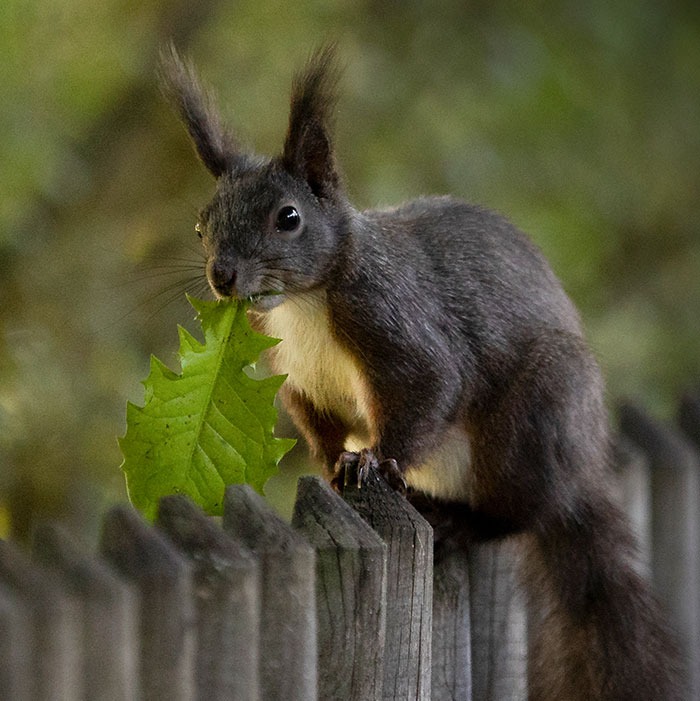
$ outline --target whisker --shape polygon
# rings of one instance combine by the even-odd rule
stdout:
[[[154,313],[148,316],[144,321],[150,320],[157,312],[161,310],[175,299],[186,291],[187,287],[200,280],[200,276],[197,276],[174,282],[153,296],[143,299],[131,307],[125,312],[103,327],[98,328],[97,331],[101,332],[107,329],[115,326],[145,307],[149,304],[169,293],[173,295],[167,299],[165,303],[159,306]]]
[[[152,302],[173,291],[181,292],[192,286],[195,283],[200,281],[200,276],[193,276],[181,280],[175,281],[167,285],[162,289],[150,297],[146,302]]]
[[[185,280],[174,283],[162,290],[148,301],[151,302],[162,297],[168,293],[172,293],[156,308],[154,312],[147,317],[147,320],[151,319],[156,314],[166,307],[176,299],[187,294],[195,296],[206,289],[209,285],[199,276],[192,278],[188,278]]]
[[[213,297],[213,293],[209,284],[206,279],[201,281],[193,287],[192,291],[188,292],[188,294],[199,297],[208,291]]]
[[[140,284],[145,284],[151,281],[169,277],[176,273],[180,275],[182,271],[173,271],[172,273],[160,272],[133,278],[125,279],[106,285],[97,285],[95,289],[103,291],[108,291],[133,286]],[[202,277],[197,274],[196,278]],[[195,279],[195,277],[187,279]]]
[[[149,258],[138,264],[141,266],[149,266],[163,264],[181,264],[206,265],[206,260],[202,257],[198,258],[194,258],[171,256],[165,257],[153,256],[153,258]]]
[[[165,308],[170,304],[177,299],[182,297],[187,290],[185,289],[180,289],[170,296],[163,301],[155,310],[144,319],[144,321],[148,321],[152,319]]]
[[[179,273],[185,271],[198,271],[205,272],[204,266],[196,265],[177,264],[175,265],[159,265],[141,269],[136,272],[142,273],[140,272],[147,273],[153,271],[166,271]]]
[[[323,309],[323,302],[319,299],[313,296],[305,296],[302,302],[295,294],[308,292],[308,288],[305,288],[296,283],[290,283],[286,284],[269,272],[263,278],[264,281],[271,281],[273,288],[276,284],[283,289],[286,293],[292,293],[287,297],[287,301],[301,311],[310,308],[318,310]]]
[[[206,259],[204,252],[201,247],[197,248],[193,247],[193,245],[189,243],[183,243],[182,246],[189,252],[193,254],[199,258],[197,259],[204,260]]]
[[[153,280],[171,277],[176,275],[180,276],[186,273],[197,273],[186,278],[189,280],[200,278],[205,278],[205,273],[202,268],[194,266],[187,267],[187,266],[171,268],[168,266],[159,266],[155,269],[140,271],[136,270],[130,271],[123,275],[113,282],[102,284],[97,284],[94,289],[106,291],[120,289],[129,286],[135,286],[139,284],[145,284]]]

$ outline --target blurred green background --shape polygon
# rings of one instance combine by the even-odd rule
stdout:
[[[213,183],[194,157],[184,132],[161,98],[154,77],[158,49],[171,36],[218,92],[220,105],[240,136],[265,154],[278,151],[284,134],[290,75],[320,40],[337,39],[347,67],[338,114],[337,145],[353,201],[361,207],[396,203],[420,194],[448,192],[504,212],[539,243],[582,312],[589,338],[607,376],[611,407],[619,397],[632,397],[660,416],[672,415],[680,391],[700,379],[700,4],[640,0],[545,2],[434,2],[371,0],[298,2],[190,0],[2,0],[0,20],[0,533],[27,534],[34,517],[59,514],[89,532],[105,503],[126,498],[116,437],[123,434],[125,400],[140,401],[151,351],[173,366],[177,342],[175,323],[193,324],[183,292],[197,287],[193,265],[202,262],[194,229],[196,211],[212,193]],[[298,452],[269,487],[280,509],[303,457]]]

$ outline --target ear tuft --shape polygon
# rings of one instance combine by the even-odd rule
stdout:
[[[291,173],[305,179],[318,197],[329,197],[338,189],[340,182],[330,135],[334,108],[337,102],[337,86],[341,73],[337,58],[336,44],[329,44],[316,49],[303,69],[295,75],[292,86],[289,124],[282,157],[282,164]]]
[[[220,116],[212,94],[203,88],[191,63],[183,60],[172,43],[161,50],[159,72],[160,81],[164,94],[173,105],[187,128],[197,153],[205,167],[217,178],[227,171],[234,171],[242,167],[247,159],[239,150],[233,139],[222,126]]]

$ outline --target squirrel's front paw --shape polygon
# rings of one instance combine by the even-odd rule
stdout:
[[[359,452],[342,452],[333,468],[334,476],[331,480],[331,486],[341,494],[346,486],[355,484],[359,489],[366,480],[369,474],[370,468],[376,469],[393,489],[405,495],[407,486],[395,459],[389,459],[379,462],[370,449],[363,449]]]
[[[331,480],[331,486],[337,491],[342,494],[344,488],[353,484],[361,487],[363,482],[366,480],[369,473],[370,467],[378,468],[378,462],[372,451],[368,449],[363,449],[359,452],[352,452],[348,451],[341,453],[333,469],[334,476]]]

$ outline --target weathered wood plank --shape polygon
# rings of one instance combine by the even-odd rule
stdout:
[[[0,541],[0,587],[21,601],[29,615],[31,646],[30,698],[45,701],[71,701],[81,697],[82,687],[79,675],[81,640],[77,617],[77,606],[63,585],[61,580],[32,562],[19,550],[5,541]]]
[[[136,670],[137,616],[137,600],[133,590],[96,557],[85,554],[70,538],[67,533],[54,524],[43,523],[37,528],[34,535],[33,552],[35,558],[49,570],[56,572],[63,579],[79,607],[79,621],[82,634],[81,675],[84,698],[107,701],[129,701],[135,697],[137,686]]]
[[[251,553],[236,542],[184,495],[161,498],[157,522],[180,551],[191,560],[195,596],[197,639],[196,674],[197,697],[209,701],[257,701],[260,697],[258,679],[259,656],[260,596],[259,566]]]
[[[471,545],[469,553],[470,614],[472,687],[473,698],[482,701],[519,701],[527,698],[527,620],[524,594],[517,577],[517,538],[505,541]]]
[[[355,509],[383,540],[387,547],[386,636],[384,658],[383,699],[415,701],[431,699],[431,656],[433,597],[433,534],[431,526],[406,499],[394,491],[382,477],[373,469],[360,489],[355,485],[344,488],[343,498]]]
[[[444,543],[435,552],[433,603],[432,653],[432,701],[450,701],[459,700],[470,701],[472,697],[471,663],[470,604],[469,565],[465,551],[459,547]]]
[[[685,658],[689,661],[689,674],[693,699],[700,695],[700,603],[698,595],[700,584],[700,477],[696,455],[677,432],[653,420],[640,410],[625,404],[620,411],[620,423],[623,433],[645,452],[651,462],[652,520],[652,575],[655,589],[667,607],[672,625],[679,634]]]
[[[4,583],[0,583],[0,698],[16,701],[27,701],[31,700],[32,684],[32,637],[31,614],[27,605]]]
[[[651,553],[652,543],[651,524],[652,520],[651,471],[649,460],[642,450],[629,439],[624,436],[617,436],[614,446],[614,456],[617,480],[615,484],[617,498],[628,517],[636,539],[639,556],[635,565],[642,576],[651,578]]]
[[[261,626],[260,635],[261,665],[260,672],[261,698],[267,701],[314,701],[317,697],[317,641],[315,572],[316,562],[314,550],[304,538],[274,513],[259,494],[246,485],[232,485],[226,489],[223,525],[228,533],[255,554],[260,563],[261,591]]]
[[[386,546],[370,526],[319,477],[302,477],[299,481],[293,524],[316,549],[318,613],[320,686],[318,695],[322,699],[360,699],[368,701],[382,699],[383,662],[386,619]]]
[[[146,523],[134,509],[125,505],[112,508],[105,517],[101,539],[101,551],[105,558],[125,579],[133,584],[139,593],[139,677],[141,696],[149,701],[189,701],[195,697],[194,666],[196,643],[190,565],[185,559],[163,535]]]

